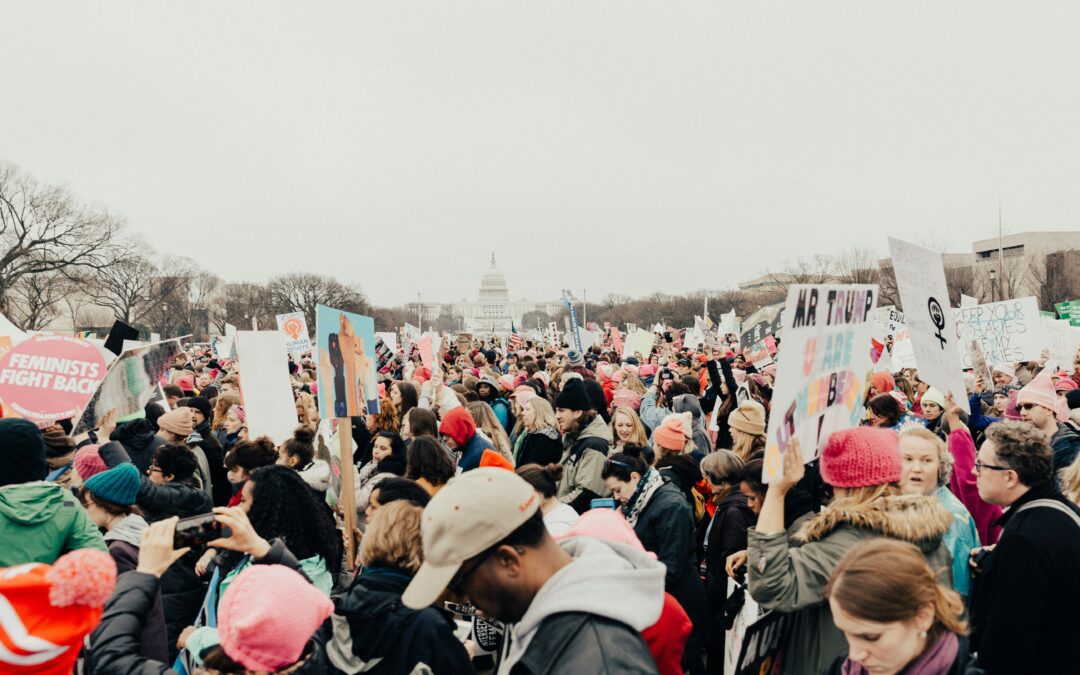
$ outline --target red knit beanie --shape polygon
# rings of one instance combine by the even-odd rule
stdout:
[[[902,465],[898,444],[898,433],[889,429],[862,426],[852,429],[835,432],[831,434],[821,455],[820,470],[822,478],[833,487],[850,488],[883,485],[900,481]]]

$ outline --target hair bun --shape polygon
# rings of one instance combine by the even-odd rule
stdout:
[[[561,464],[552,463],[543,467],[543,472],[547,478],[553,482],[557,486],[560,481],[563,474],[564,468]]]
[[[316,433],[308,426],[298,426],[293,433],[293,439],[298,442],[303,443],[307,443],[309,444],[313,442]]]

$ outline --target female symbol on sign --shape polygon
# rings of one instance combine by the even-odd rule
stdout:
[[[941,347],[943,350],[947,341],[942,332],[945,326],[945,317],[944,312],[938,300],[933,297],[929,297],[928,306],[931,320],[938,331],[934,335],[940,342]]]

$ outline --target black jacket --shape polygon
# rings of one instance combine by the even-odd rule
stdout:
[[[563,449],[561,440],[557,434],[553,437],[541,432],[533,432],[527,434],[516,460],[517,466],[533,463],[543,466],[560,463]]]
[[[392,570],[369,567],[361,573],[345,594],[335,599],[336,610],[329,623],[324,625],[321,631],[333,672],[364,672],[372,675],[416,672],[424,664],[434,673],[470,673],[474,671],[464,646],[454,635],[455,624],[447,615],[433,607],[417,610],[408,609],[401,602],[401,596],[411,579],[408,575]]]
[[[524,654],[510,670],[511,675],[560,675],[574,673],[599,674],[653,674],[658,672],[655,662],[640,634],[622,623],[587,613],[567,612],[552,615],[542,621]]]
[[[154,576],[135,571],[119,575],[115,590],[105,606],[100,623],[90,636],[89,652],[95,675],[167,675],[176,673],[169,664],[146,658],[140,654],[139,634],[159,590],[159,580]],[[329,671],[324,648],[317,632],[308,646],[304,664],[291,672],[300,675],[321,675]],[[279,540],[274,540],[269,554],[264,558],[252,560],[254,564],[283,564],[300,573],[299,564],[295,558]]]
[[[210,512],[213,506],[209,497],[204,491],[192,485],[176,481],[160,485],[151,482],[143,470],[136,504],[143,510],[147,522],[153,522],[174,516],[185,518]],[[111,468],[124,463],[133,463],[123,446],[116,442],[110,442],[100,446],[99,453],[106,466]]]
[[[131,461],[139,470],[140,474],[144,475],[152,462],[153,455],[157,448],[165,444],[164,440],[156,435],[156,431],[152,424],[147,419],[136,419],[120,425],[111,433],[109,440],[118,442],[122,445]]]
[[[1047,506],[1039,506],[1020,511],[1024,505],[1036,499],[1049,499],[1061,503],[1080,516],[1080,510],[1062,495],[1055,480],[1029,489],[998,521],[1004,525],[997,546],[981,565],[972,594],[972,642],[978,655],[979,665],[989,673],[1050,672],[1076,672],[1075,632],[1077,608],[1080,602],[1080,527],[1068,514]]]
[[[228,479],[227,470],[224,465],[224,452],[218,440],[210,430],[210,425],[205,422],[194,429],[203,439],[196,444],[202,451],[208,462],[212,487],[212,500],[214,506],[227,506],[232,496],[232,489]]]
[[[703,411],[707,413],[713,411],[717,397],[731,401],[730,407],[733,411],[737,404],[737,386],[731,366],[725,357],[719,360],[719,368],[716,360],[711,360],[706,363],[710,384],[701,398],[700,403]],[[726,416],[713,420],[718,428],[714,448],[732,448],[733,442]],[[721,381],[726,385],[728,392],[725,397],[721,392]],[[723,369],[722,377],[719,369]]]
[[[705,579],[707,590],[711,598],[716,598],[722,601],[726,596],[728,578],[725,569],[727,557],[736,552],[747,549],[747,528],[754,524],[755,519],[747,504],[746,496],[736,490],[729,494],[719,503],[711,521],[711,526],[706,528],[707,538],[704,543]]]

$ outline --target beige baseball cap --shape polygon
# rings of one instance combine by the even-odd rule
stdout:
[[[402,596],[403,605],[415,609],[421,609],[432,605],[444,591],[464,562],[498,543],[527,521],[540,507],[540,498],[532,486],[513,472],[505,469],[484,467],[472,470],[452,479],[431,500],[424,510],[421,527],[424,561]]]

